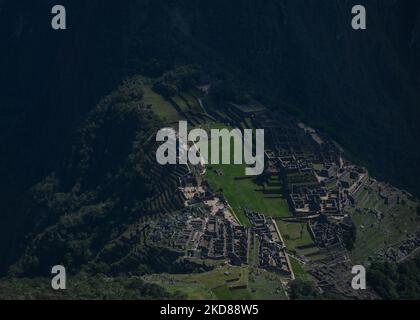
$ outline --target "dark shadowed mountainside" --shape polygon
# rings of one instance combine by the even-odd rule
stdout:
[[[2,45],[0,56],[0,198],[0,274],[6,272],[13,262],[15,274],[37,273],[39,268],[54,258],[67,259],[48,247],[37,246],[35,237],[27,248],[26,236],[36,234],[45,225],[58,227],[69,210],[82,221],[71,220],[77,226],[75,241],[66,244],[68,250],[78,252],[72,255],[80,267],[110,241],[106,236],[136,208],[140,211],[149,196],[150,180],[130,161],[141,160],[144,151],[132,148],[134,143],[145,144],[147,135],[159,126],[159,120],[130,104],[121,115],[112,113],[112,107],[120,98],[113,96],[111,103],[95,107],[103,96],[107,95],[126,77],[139,74],[155,77],[179,64],[194,63],[235,75],[252,88],[273,108],[284,108],[312,125],[328,132],[376,175],[418,195],[420,191],[418,184],[420,155],[418,144],[420,137],[420,2],[413,0],[276,0],[203,1],[195,0],[60,1],[67,8],[68,30],[55,32],[50,26],[52,1],[4,1],[0,2],[0,30]],[[351,6],[364,3],[368,12],[368,30],[357,32],[351,29]],[[103,224],[95,239],[79,237],[81,233],[89,234],[92,230],[80,230],[84,219],[99,219]],[[27,196],[37,187],[50,188],[41,192],[42,212],[34,211],[33,199]],[[49,258],[40,265],[37,261],[26,261],[20,256],[25,251]],[[91,134],[107,142],[118,158],[106,158],[107,148],[91,139]],[[83,217],[87,206],[94,206],[97,217]],[[41,233],[39,237],[60,237],[53,228]],[[140,193],[133,195],[123,190],[133,190],[133,184]],[[120,139],[126,139],[128,145],[119,145]],[[124,124],[115,125],[114,119],[120,119]],[[139,169],[144,170],[149,164],[142,163]],[[110,131],[120,136],[108,137]],[[62,196],[58,200],[47,195]],[[53,172],[58,174],[60,181],[56,180]],[[81,127],[82,134],[74,134]],[[122,126],[128,131],[118,131]]]

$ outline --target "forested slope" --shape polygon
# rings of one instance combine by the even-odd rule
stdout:
[[[211,70],[236,77],[253,89],[266,104],[273,108],[286,108],[311,124],[325,130],[352,152],[353,156],[366,164],[374,175],[420,195],[417,178],[420,174],[419,126],[420,2],[413,0],[364,0],[368,13],[368,31],[356,32],[350,28],[351,6],[361,1],[332,0],[249,0],[227,1],[178,0],[80,1],[61,1],[67,8],[68,31],[54,31],[50,27],[52,1],[4,1],[0,2],[0,32],[4,46],[0,56],[0,208],[0,275],[11,267],[14,274],[37,274],[46,265],[55,259],[73,259],[77,268],[86,264],[110,241],[109,235],[127,224],[133,212],[140,212],[147,199],[154,196],[153,183],[142,170],[148,166],[146,137],[162,124],[143,106],[139,107],[141,90],[121,89],[95,106],[124,79],[135,74],[157,76],[179,64],[196,62]],[[63,223],[75,226],[55,252],[47,244],[63,237],[56,230]],[[45,257],[40,261],[27,261],[24,255]],[[67,258],[63,256],[63,247],[71,253]],[[97,214],[85,216],[86,209]]]

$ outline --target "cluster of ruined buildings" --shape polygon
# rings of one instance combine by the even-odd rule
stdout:
[[[353,265],[350,261],[343,261],[333,264],[316,266],[309,271],[311,275],[316,281],[317,286],[321,292],[325,292],[334,293],[340,296],[348,299],[365,300],[373,300],[378,298],[375,292],[369,289],[367,290],[353,290],[351,284],[353,275],[348,271],[352,269]]]
[[[270,148],[265,150],[265,160],[266,168],[264,173],[268,176],[279,176],[283,182],[285,192],[288,196],[289,207],[295,216],[304,216],[309,217],[321,214],[338,218],[344,217],[343,209],[346,204],[354,204],[353,194],[362,183],[362,179],[367,175],[366,171],[362,168],[346,164],[341,155],[343,151],[338,145],[315,130],[298,121],[286,113],[280,110],[275,111],[269,110],[257,101],[251,100],[242,104],[227,102],[223,107],[223,114],[230,118],[226,119],[218,113],[218,110],[208,110],[213,116],[223,122],[238,126],[246,119],[252,119],[253,126],[265,129],[266,145]],[[207,94],[212,82],[206,82]]]
[[[317,131],[297,121],[289,115],[281,111],[270,111],[256,101],[250,101],[249,103],[241,105],[229,103],[223,111],[233,119],[251,119],[256,128],[265,128],[266,145],[270,148],[265,150],[265,162],[266,166],[265,173],[268,177],[279,176],[283,182],[291,210],[295,216],[312,216],[322,214],[339,218],[344,216],[343,207],[347,204],[355,202],[352,196],[367,173],[363,168],[347,164],[341,155],[343,151],[336,143],[324,137]]]
[[[214,110],[208,110],[214,118],[230,124],[237,119],[237,125],[246,118],[251,119],[256,128],[265,128],[266,145],[270,147],[265,152],[265,174],[268,178],[277,176],[283,185],[283,193],[287,195],[288,204],[295,219],[306,222],[312,238],[319,249],[327,257],[317,265],[310,272],[321,289],[329,290],[334,287],[339,292],[353,295],[348,285],[348,279],[340,278],[340,272],[348,273],[350,261],[343,240],[354,226],[350,218],[345,211],[346,206],[355,206],[354,194],[363,186],[368,174],[364,169],[347,163],[342,157],[342,151],[340,147],[311,128],[297,122],[285,113],[269,111],[257,102],[251,102],[245,105],[229,103],[222,112],[230,118],[225,118]],[[217,261],[240,265],[250,263],[250,251],[257,252],[258,266],[268,270],[273,270],[294,278],[288,255],[288,251],[275,222],[264,215],[244,209],[252,227],[240,226],[229,210],[228,204],[213,193],[202,178],[205,168],[188,166],[186,170],[179,172],[179,189],[185,200],[185,209],[182,213],[160,219],[154,227],[149,228],[149,240],[165,245],[188,258]],[[397,261],[407,255],[418,247],[420,236],[418,235],[381,254]],[[396,191],[386,187],[379,191],[381,197],[393,204],[403,200]]]
[[[375,179],[371,179],[363,186],[369,191],[378,193],[380,197],[384,202],[387,205],[391,207],[397,205],[404,204],[408,200],[414,200],[413,196],[409,193],[403,190],[398,189],[387,183],[379,183]]]
[[[245,209],[246,214],[251,223],[251,238],[255,233],[259,240],[258,252],[259,262],[259,266],[269,270],[277,270],[284,274],[289,275],[294,278],[293,272],[289,260],[284,242],[274,220],[265,216],[265,215],[254,212],[248,209]]]
[[[215,215],[209,214],[204,218],[189,221],[189,225],[201,226],[198,228],[190,228],[199,232],[196,236],[193,247],[188,248],[187,252],[187,256],[190,256],[203,259],[224,260],[229,260],[232,265],[240,265],[247,262],[248,256],[248,231],[246,228],[234,223],[225,217],[223,210],[221,210]]]
[[[147,235],[147,241],[175,250],[185,257],[224,262],[228,261],[232,265],[241,265],[249,263],[250,243],[254,238],[254,233],[258,238],[259,247],[256,249],[258,253],[257,258],[259,267],[278,272],[290,277],[293,273],[286,253],[284,244],[274,222],[263,215],[248,211],[247,213],[252,225],[250,228],[239,225],[225,213],[225,209],[220,209],[215,215],[209,206],[199,205],[187,208],[183,212],[162,218],[148,224]]]
[[[229,209],[227,202],[214,193],[202,178],[202,169],[187,165],[184,170],[175,171],[179,181],[179,190],[185,202],[185,209],[178,213],[164,216],[157,220],[148,223],[146,231],[148,235],[143,237],[149,242],[175,250],[186,258],[194,258],[202,260],[210,260],[223,262],[227,261],[233,265],[249,264],[250,243],[254,241],[254,236],[258,236],[257,265],[262,268],[278,272],[293,278],[293,272],[289,262],[284,243],[274,221],[261,214],[246,210],[247,215],[251,223],[251,227],[245,227],[240,225]]]
[[[352,194],[356,185],[360,183],[361,179],[365,173],[364,169],[353,166],[346,166],[341,156],[341,150],[335,145],[324,146],[325,142],[321,138],[315,139],[305,131],[301,132],[297,129],[290,133],[291,128],[286,130],[287,134],[283,134],[281,129],[272,131],[269,135],[272,141],[270,150],[266,150],[267,173],[272,176],[277,175],[282,179],[285,191],[288,195],[288,200],[291,210],[295,216],[304,217],[323,215],[339,218],[344,216],[343,207],[348,203],[354,201]],[[302,145],[310,143],[306,150],[302,150]],[[302,141],[296,145],[295,140]]]
[[[265,170],[266,180],[277,176],[283,185],[283,193],[286,194],[290,210],[297,221],[307,222],[310,233],[315,243],[325,257],[323,262],[330,266],[342,263],[347,263],[349,259],[344,240],[355,226],[345,211],[346,206],[355,206],[354,195],[363,183],[367,173],[364,169],[347,163],[342,157],[342,149],[336,144],[313,129],[296,121],[287,114],[280,111],[274,112],[266,109],[257,104],[245,106],[231,104],[230,112],[235,113],[242,117],[251,118],[256,128],[265,128],[266,144],[270,149],[265,150]],[[248,217],[251,222],[255,221],[252,215]]]
[[[288,197],[289,207],[296,218],[308,219],[312,237],[318,246],[328,252],[330,261],[347,261],[346,251],[342,242],[343,226],[342,222],[346,217],[342,208],[352,201],[352,190],[360,181],[363,170],[355,167],[345,166],[341,156],[341,150],[337,145],[322,137],[314,130],[303,125],[298,125],[287,115],[280,112],[272,113],[259,104],[238,105],[231,103],[225,111],[230,117],[239,119],[250,118],[256,127],[265,129],[270,149],[265,150],[266,176],[271,177],[276,176],[283,182],[284,190]],[[173,247],[185,251],[186,256],[204,259],[227,260],[236,265],[247,263],[250,243],[255,233],[259,239],[259,265],[264,268],[277,270],[287,274],[292,273],[283,241],[275,223],[261,214],[245,211],[252,225],[250,229],[241,226],[231,217],[226,217],[227,207],[213,195],[205,183],[197,182],[197,176],[190,167],[188,174],[179,177],[180,187],[186,200],[186,207],[205,204],[208,215],[183,222],[184,228],[174,237],[178,240]],[[338,223],[332,223],[322,217],[332,217]]]
[[[328,264],[334,264],[349,261],[348,254],[343,240],[347,237],[353,227],[353,225],[350,218],[346,217],[338,223],[331,223],[324,215],[317,218],[310,220],[308,224],[310,233],[316,244],[320,248],[320,252],[328,256]]]
[[[408,238],[388,248],[381,250],[378,254],[378,256],[389,261],[396,262],[401,262],[408,258],[412,254],[417,251],[420,246],[420,232],[418,232]]]

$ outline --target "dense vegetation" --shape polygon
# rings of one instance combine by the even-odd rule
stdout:
[[[420,276],[419,272],[420,266],[420,256],[400,264],[398,264],[387,262],[374,262],[368,270],[367,277],[368,285],[372,287],[383,299],[420,299]]]
[[[299,279],[297,279],[291,283],[289,292],[290,294],[290,298],[293,300],[309,300],[320,299],[321,295],[320,294],[317,290],[313,282]]]
[[[57,299],[64,300],[68,299],[111,300],[115,299],[122,300],[143,299],[147,300],[154,299],[184,299],[183,295],[176,292],[172,294],[169,293],[157,285],[145,283],[139,277],[116,277],[110,278],[100,274],[94,275],[81,274],[68,280],[67,290],[55,291],[51,290],[49,278],[20,279],[0,280],[0,300],[14,300],[18,299],[33,300]]]
[[[142,101],[143,96],[142,81],[139,77],[125,82],[115,91],[100,102],[83,123],[75,136],[75,142],[67,160],[61,166],[27,192],[25,199],[25,210],[30,213],[26,221],[28,228],[21,244],[24,250],[14,250],[16,262],[9,270],[9,274],[15,276],[36,275],[42,277],[52,264],[62,263],[70,268],[70,272],[76,274],[82,269],[90,271],[114,274],[125,271],[136,270],[141,273],[155,270],[174,271],[178,255],[163,251],[158,248],[149,247],[139,254],[143,258],[136,261],[127,262],[127,256],[133,254],[131,244],[124,242],[123,236],[136,232],[136,222],[155,214],[160,214],[181,208],[182,200],[176,193],[176,183],[173,184],[170,177],[173,167],[159,167],[154,158],[154,137],[160,121]],[[170,203],[164,204],[165,199],[170,199]],[[156,259],[166,257],[166,261]]]

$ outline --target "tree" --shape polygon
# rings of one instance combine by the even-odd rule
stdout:
[[[313,282],[299,279],[293,281],[290,286],[290,298],[293,300],[313,300],[319,298],[319,294]]]

